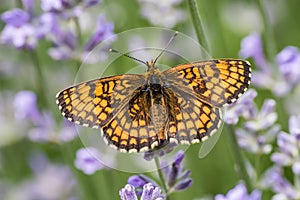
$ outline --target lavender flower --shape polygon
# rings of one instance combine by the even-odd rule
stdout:
[[[246,150],[252,153],[259,153],[268,154],[272,151],[272,147],[271,143],[273,142],[280,130],[280,126],[275,123],[277,119],[277,114],[275,111],[275,101],[270,99],[271,100],[265,100],[264,104],[259,112],[254,112],[255,114],[252,119],[248,119],[244,124],[244,129],[237,129],[236,133],[238,137],[238,142],[241,147]]]
[[[78,150],[77,150],[75,162],[74,161],[76,168],[77,168],[81,170],[86,174],[90,175],[95,173],[97,171],[102,169],[106,167],[102,162],[104,156],[99,152],[99,150],[93,147],[89,147],[85,148],[82,148]]]
[[[293,46],[287,46],[289,47],[285,47],[282,51],[278,53],[277,57],[276,58],[278,66],[279,64],[279,69],[284,79],[288,84],[292,86],[300,82],[300,57],[300,53],[298,48]]]
[[[272,154],[271,159],[275,163],[280,166],[291,166],[294,173],[299,176],[300,174],[300,128],[299,130],[300,115],[296,116],[291,116],[289,120],[289,128],[290,134],[286,133],[282,131],[278,136],[278,138],[277,143],[280,149],[280,151]]]
[[[172,28],[173,27],[178,23],[183,21],[186,19],[186,15],[184,11],[174,7],[183,1],[181,0],[167,0],[163,1],[139,0],[139,2],[141,6],[141,12],[142,16],[148,19],[152,24],[157,25],[163,26],[168,28]]]
[[[267,154],[272,151],[272,147],[271,143],[276,137],[280,130],[280,126],[275,123],[277,119],[277,114],[275,108],[276,103],[274,100],[270,99],[265,100],[261,110],[259,110],[254,102],[254,98],[256,97],[257,93],[254,89],[250,89],[234,104],[230,106],[228,110],[225,114],[225,122],[229,124],[236,124],[238,121],[238,117],[241,116],[243,117],[245,121],[242,128],[237,128],[235,132],[238,137],[239,146],[251,153],[260,153]]]
[[[252,33],[246,37],[241,41],[241,48],[239,54],[241,57],[246,58],[252,57],[257,66],[261,68],[264,71],[269,71],[268,64],[266,60],[263,52],[263,48],[261,39],[259,34],[255,32],[253,33]]]
[[[252,118],[254,118],[253,117],[257,111],[256,112],[256,107],[254,103],[254,99],[257,95],[257,92],[253,89],[249,89],[245,94],[234,103],[228,106],[228,108],[225,113],[224,119],[225,123],[230,124],[237,124],[238,122],[239,116],[242,116],[247,119]]]
[[[153,183],[148,183],[143,186],[143,190],[141,194],[142,195],[137,195],[135,191],[135,187],[129,184],[126,184],[124,188],[122,188],[119,192],[120,198],[123,200],[138,200],[138,196],[142,197],[139,199],[142,200],[164,200],[165,198],[161,193],[161,189],[158,187],[151,184]]]
[[[272,199],[277,200],[299,199],[300,197],[300,191],[297,187],[292,185],[283,175],[282,171],[278,166],[274,166],[267,170],[261,182],[261,185],[265,187],[271,187],[274,192],[276,193],[273,197]]]
[[[124,188],[122,188],[119,192],[120,198],[123,200],[138,200],[137,196],[135,192],[135,187],[129,184],[126,184]]]
[[[164,166],[164,163],[161,164],[162,170],[164,176],[166,181],[169,188],[169,192],[184,190],[191,186],[192,184],[192,180],[190,177],[190,171],[188,170],[184,170],[182,163],[184,157],[184,153],[181,149],[176,155],[174,160],[172,164],[168,166]]]
[[[167,144],[163,147],[158,148],[158,149],[151,150],[144,153],[144,159],[148,161],[152,160],[155,156],[161,157],[168,153],[172,152],[177,146],[177,144],[175,143],[169,143]]]
[[[253,85],[271,90],[276,96],[284,96],[296,86],[299,82],[300,78],[300,74],[298,68],[300,61],[300,54],[299,49],[295,47],[289,46],[285,48],[278,54],[276,58],[277,64],[278,69],[271,65],[265,58],[263,51],[262,43],[259,34],[253,33],[248,36],[242,40],[241,45],[240,56],[245,58],[252,57],[255,63],[259,70],[253,72],[253,76],[252,81]]]
[[[114,27],[113,23],[105,21],[105,16],[101,14],[98,18],[96,29],[89,40],[87,42],[85,45],[84,50],[86,51],[90,51],[96,47],[99,43],[109,38],[112,38],[114,35],[113,31]]]
[[[15,117],[20,120],[28,119],[32,120],[35,124],[38,124],[41,118],[41,114],[42,115],[39,110],[37,104],[37,98],[35,93],[31,91],[19,91],[15,96],[13,104],[14,106],[15,113]]]
[[[261,198],[261,191],[257,190],[252,191],[252,193],[250,194],[248,194],[247,190],[244,184],[242,183],[241,183],[237,185],[232,189],[225,195],[223,195],[219,194],[215,196],[215,200],[241,200],[239,199],[248,200],[260,200]]]
[[[27,49],[31,50],[35,48],[36,48],[37,42],[37,38],[35,34],[36,32],[35,28],[30,23],[30,15],[26,12],[20,9],[13,9],[2,14],[1,18],[6,24],[0,35],[0,42],[7,45],[12,45],[17,48],[20,49]]]

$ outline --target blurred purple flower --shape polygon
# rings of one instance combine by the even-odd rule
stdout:
[[[126,184],[124,188],[122,188],[119,192],[120,198],[123,200],[138,200],[138,196],[141,196],[140,200],[163,200],[166,198],[161,194],[161,190],[159,187],[155,186],[151,183],[146,183],[148,184],[143,185],[143,189],[141,195],[137,195],[135,191],[135,187],[129,184]]]
[[[245,58],[252,57],[256,65],[259,69],[253,72],[252,81],[253,85],[271,90],[276,96],[284,96],[296,86],[300,81],[300,71],[298,70],[300,63],[300,53],[297,47],[289,46],[285,48],[277,55],[276,59],[279,70],[275,69],[265,58],[263,51],[262,42],[260,37],[258,33],[253,33],[246,37],[242,40],[241,45],[240,56]]]
[[[124,188],[122,188],[119,192],[120,198],[123,200],[138,200],[137,196],[135,192],[135,187],[129,184],[126,184]]]
[[[246,121],[244,125],[246,129],[254,132],[257,131],[267,129],[274,125],[278,117],[275,108],[276,104],[275,100],[271,99],[266,99],[268,100],[265,100],[263,105],[260,111],[255,113],[252,119],[250,118]]]
[[[296,116],[291,116],[289,120],[289,128],[290,134],[283,132],[281,132],[278,136],[277,143],[280,149],[280,152],[276,152],[272,154],[271,159],[275,163],[280,166],[291,166],[294,173],[299,176],[300,174],[300,133],[299,129],[300,119],[300,115]]]
[[[23,5],[24,9],[30,16],[31,17],[33,17],[34,13],[34,8],[35,4],[34,0],[22,0]]]
[[[26,12],[18,8],[15,8],[15,9],[8,11],[4,12],[1,16],[2,21],[6,22],[5,23],[15,27],[20,27],[24,25],[25,24],[29,23],[30,19],[30,15]]]
[[[274,192],[278,194],[274,195],[272,199],[288,199],[299,199],[300,197],[300,192],[283,176],[282,171],[278,166],[273,166],[275,167],[272,167],[266,171],[261,182],[261,185],[265,187],[271,187]]]
[[[87,42],[85,45],[84,50],[86,51],[90,51],[94,49],[99,43],[107,39],[114,39],[115,36],[113,32],[114,26],[114,24],[110,22],[106,22],[105,19],[105,17],[102,13],[98,18],[96,29],[89,40]]]
[[[155,156],[161,157],[173,151],[177,146],[177,144],[175,143],[169,143],[167,144],[163,147],[156,149],[148,151],[147,150],[144,154],[144,159],[148,161],[152,160]]]
[[[170,192],[175,191],[185,190],[186,189],[192,185],[192,180],[190,177],[190,171],[188,170],[184,170],[182,163],[184,157],[184,153],[181,149],[180,151],[178,151],[172,164],[168,166],[164,166],[165,164],[163,163],[161,164],[162,170],[164,176]]]
[[[75,52],[74,53],[77,43],[76,37],[72,32],[68,31],[64,31],[59,37],[60,38],[56,38],[56,43],[53,47],[48,50],[48,54],[55,60],[67,60],[76,57]]]
[[[65,4],[67,6],[69,6],[69,5],[68,1],[62,0],[41,0],[41,7],[44,12],[57,12],[61,11],[65,8]]]
[[[262,195],[261,191],[257,190],[252,191],[252,193],[250,194],[248,194],[247,190],[244,184],[242,183],[241,183],[237,185],[232,189],[230,190],[229,191],[226,195],[219,194],[215,196],[215,200],[251,200],[260,200]]]
[[[225,123],[230,124],[237,124],[238,122],[239,116],[242,116],[247,119],[252,118],[253,118],[255,114],[257,111],[257,109],[254,103],[254,99],[257,95],[257,92],[253,89],[249,89],[246,93],[239,98],[236,102],[228,106],[228,108],[225,113],[224,118]]]
[[[52,13],[43,13],[38,19],[38,24],[39,28],[37,30],[37,37],[40,38],[44,38],[46,37],[52,41],[57,42],[63,33],[59,25],[58,17],[56,14]]]
[[[252,57],[253,58],[256,65],[262,69],[260,70],[266,71],[270,71],[270,67],[269,67],[264,55],[263,50],[262,42],[259,34],[255,32],[253,33],[252,33],[246,37],[241,41],[241,48],[239,54],[240,56],[244,58],[248,58]]]
[[[135,187],[135,191],[138,196],[141,196],[143,191],[143,186],[148,183],[150,183],[154,186],[158,186],[153,180],[146,176],[142,174],[138,175],[134,175],[129,177],[128,180],[128,184],[129,184]]]
[[[238,138],[238,143],[241,148],[251,153],[256,154],[268,154],[272,151],[273,147],[272,148],[272,143],[276,137],[280,130],[280,126],[278,125],[274,125],[274,126],[270,128],[270,129],[263,132],[263,134],[259,134],[258,132],[250,132],[244,129],[238,128],[235,132]]]
[[[251,153],[268,154],[272,151],[272,147],[271,143],[273,142],[280,130],[280,126],[276,122],[277,118],[277,114],[275,110],[275,101],[271,99],[266,99],[260,111],[259,112],[255,104],[252,109],[252,114],[248,116],[250,118],[246,118],[242,128],[235,130],[238,138],[238,142],[241,147]]]
[[[287,46],[289,47],[285,47],[277,56],[276,59],[279,66],[280,71],[283,77],[288,84],[292,85],[296,84],[300,82],[300,53],[298,48],[293,46]]]
[[[94,6],[102,2],[102,0],[83,0],[83,3],[85,7],[89,7]]]
[[[24,11],[20,9],[13,9],[2,14],[1,18],[6,24],[0,35],[0,42],[4,44],[11,45],[12,45],[19,49],[23,48],[31,50],[35,48],[37,44],[36,31],[34,27],[30,24],[30,15]]]
[[[37,99],[36,94],[31,91],[19,91],[15,96],[13,104],[14,105],[15,115],[16,118],[21,120],[28,119],[32,120],[34,123],[38,124],[40,121],[42,115],[39,110],[37,106]]]
[[[163,195],[160,193],[162,192],[160,188],[155,186],[150,183],[148,183],[143,186],[143,191],[141,196],[141,200],[163,200],[165,199]]]
[[[98,149],[97,149],[93,147],[89,147],[85,148],[82,148],[78,150],[77,149],[75,163],[76,168],[81,170],[86,174],[90,175],[95,173],[95,172],[104,168],[105,168],[105,165],[102,164],[103,156]]]
[[[165,27],[170,28],[174,27],[177,23],[184,21],[186,18],[186,13],[182,10],[178,8],[174,7],[182,2],[182,0],[168,0],[162,1],[154,0],[156,1],[150,0],[140,0],[138,1],[141,7],[141,12],[140,10],[141,15],[147,19],[154,25],[159,25]]]

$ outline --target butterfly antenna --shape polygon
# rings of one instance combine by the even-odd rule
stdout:
[[[139,59],[133,57],[129,55],[118,51],[114,49],[109,49],[109,53],[110,52],[116,53],[129,58],[144,64],[147,65],[147,63]]]
[[[178,31],[176,31],[172,37],[170,39],[165,47],[156,58],[154,61],[154,65],[156,62],[167,49],[170,45],[171,43],[178,34]]]

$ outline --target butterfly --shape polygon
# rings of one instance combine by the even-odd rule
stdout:
[[[59,92],[56,97],[56,102],[63,116],[76,124],[102,130],[104,141],[109,145],[122,152],[143,152],[171,143],[191,144],[206,140],[220,127],[222,121],[221,116],[221,109],[226,105],[235,102],[249,87],[251,79],[251,67],[248,61],[237,59],[215,59],[183,64],[161,71],[155,66],[157,59],[146,62],[133,58],[138,61],[144,63],[147,67],[145,74],[125,74],[96,79],[74,85]],[[132,58],[130,55],[122,54],[128,57]]]

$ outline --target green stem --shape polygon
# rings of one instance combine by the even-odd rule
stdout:
[[[264,37],[265,49],[267,56],[268,59],[270,60],[274,60],[277,51],[276,42],[273,29],[267,12],[264,5],[264,0],[257,0],[255,1],[260,12],[263,20],[263,24],[265,29],[265,32],[263,36]]]
[[[157,169],[158,175],[161,182],[162,188],[164,192],[166,195],[166,200],[170,200],[168,191],[166,184],[166,182],[162,173],[159,160],[158,156],[155,156],[154,158],[156,167]]]
[[[294,174],[294,183],[296,191],[300,191],[300,175]]]
[[[74,22],[77,35],[77,39],[80,47],[82,44],[82,34],[80,26],[78,17],[74,17],[73,20]]]
[[[198,40],[198,41],[206,51],[210,52],[210,51],[207,40],[205,36],[205,35],[201,21],[201,20],[198,8],[196,1],[197,0],[188,0],[188,3],[191,15],[192,20],[195,30]]]
[[[73,20],[75,25],[76,33],[77,37],[78,47],[81,51],[83,43],[82,34],[81,28],[80,26],[78,17],[74,17]],[[77,73],[82,63],[81,62],[80,58],[76,59],[75,60],[76,72],[74,73]]]
[[[49,103],[47,97],[48,96],[47,93],[48,91],[46,85],[47,87],[46,79],[44,76],[42,69],[42,67],[39,61],[39,59],[36,51],[34,50],[30,50],[28,51],[29,53],[34,66],[36,73],[36,83],[38,87],[38,97],[40,97],[42,103],[47,107],[49,106]]]
[[[238,144],[237,139],[232,126],[230,125],[226,125],[227,132],[230,139],[230,145],[232,152],[233,155],[238,168],[238,172],[240,176],[245,182],[246,187],[249,193],[252,191],[252,186],[249,175],[248,175],[244,159],[241,153],[241,149],[240,149]]]

